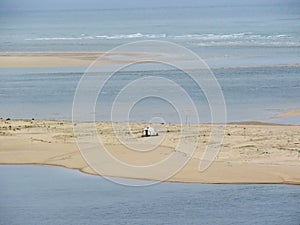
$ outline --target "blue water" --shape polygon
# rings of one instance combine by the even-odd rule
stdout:
[[[272,122],[300,124],[299,117],[275,120],[269,118],[279,113],[300,108],[300,93],[299,89],[300,79],[300,35],[299,4],[289,2],[289,4],[232,5],[232,6],[217,5],[189,8],[108,9],[97,10],[55,11],[14,11],[10,12],[0,11],[0,52],[65,51],[106,51],[125,43],[143,40],[156,40],[171,41],[186,47],[199,54],[211,68],[220,83],[226,103],[228,121],[253,120]],[[0,118],[49,119],[71,120],[73,98],[76,87],[86,67],[68,67],[62,68],[0,69]],[[109,120],[108,113],[113,100],[121,86],[134,79],[149,75],[171,77],[188,91],[195,103],[200,115],[200,122],[210,122],[209,106],[202,92],[186,80],[180,71],[143,71],[137,70],[130,73],[121,72],[108,87],[103,98],[104,104],[97,105],[96,120]],[[140,103],[132,113],[129,120],[140,121],[148,121],[153,117],[163,117],[166,122],[179,122],[174,110],[163,102],[148,98],[149,102]],[[151,110],[155,104],[156,110]]]
[[[300,30],[299,13],[300,5],[296,3],[282,4],[270,3],[266,5],[259,4],[250,6],[237,5],[227,6],[222,5],[182,8],[113,9],[65,11],[35,11],[5,12],[1,11],[0,16],[0,51],[85,51],[106,51],[121,44],[139,40],[165,40],[177,43],[191,49],[196,52],[208,62],[210,66],[223,67],[258,65],[299,64]]]
[[[222,89],[227,107],[227,113],[228,121],[235,121],[256,120],[268,122],[278,122],[299,124],[300,121],[298,117],[283,120],[269,118],[275,115],[296,108],[300,108],[300,93],[299,70],[296,66],[287,68],[247,68],[215,69],[213,71]],[[28,72],[24,71],[16,73],[0,73],[0,101],[4,107],[1,106],[0,117],[5,118],[29,119],[33,118],[38,119],[56,119],[71,120],[72,116],[72,105],[75,92],[78,83],[83,73],[81,72]],[[99,98],[103,103],[98,102],[96,109],[96,120],[101,121],[110,120],[110,114],[111,106],[115,98],[122,88],[131,81],[144,76],[156,76],[168,78],[173,80],[184,88],[194,101],[198,109],[200,122],[209,122],[210,118],[209,107],[206,99],[201,89],[190,81],[185,74],[179,71],[170,70],[166,71],[154,71],[122,72],[116,73],[111,81],[106,84],[102,94]],[[135,107],[130,116],[130,121],[148,121],[153,117],[163,117],[166,122],[179,122],[177,113],[169,107],[168,103],[152,99],[147,99]],[[153,89],[158,88],[160,84],[153,84]],[[132,100],[128,96],[128,104]],[[160,110],[150,110],[154,107]]]
[[[82,11],[48,11],[1,12],[0,19],[1,38],[0,36],[1,51],[99,51],[108,50],[120,44],[143,39],[156,39],[173,41],[192,49],[202,56],[213,57],[252,57],[258,57],[262,56],[270,58],[283,60],[287,56],[290,61],[294,56],[299,60],[299,55],[295,49],[300,47],[299,4],[271,4],[265,5],[260,4],[250,6],[234,5],[230,7],[222,5],[185,8],[158,8],[136,9],[114,9]]]
[[[193,184],[163,183],[147,187],[129,187],[116,184],[99,177],[83,174],[77,171],[59,168],[43,166],[0,166],[0,224],[6,225],[23,224],[25,220],[27,224],[146,224],[219,224],[224,225],[235,224],[298,225],[300,221],[300,190],[299,186],[279,185],[215,185]]]

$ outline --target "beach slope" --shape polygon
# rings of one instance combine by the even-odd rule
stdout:
[[[299,155],[300,145],[300,127],[283,125],[254,123],[239,123],[237,124],[227,124],[225,134],[221,150],[215,160],[209,168],[201,173],[198,169],[200,161],[207,146],[211,125],[202,124],[199,136],[199,142],[196,150],[191,157],[182,153],[182,157],[189,157],[189,161],[184,168],[167,180],[173,182],[214,183],[245,183],[266,184],[270,183],[283,184],[300,184],[300,159]],[[83,158],[77,146],[72,123],[63,121],[8,120],[1,119],[0,124],[0,164],[29,164],[52,165],[76,169],[89,174],[96,174]],[[111,154],[121,161],[135,166],[150,165],[165,159],[174,151],[180,137],[180,126],[176,124],[153,124],[156,130],[164,137],[160,146],[152,151],[140,152],[129,150],[117,139],[110,123],[101,122],[96,124],[97,129],[105,145]],[[131,123],[132,134],[139,139],[141,132],[146,125],[141,123]],[[141,174],[129,178],[156,180],[157,174]],[[105,176],[128,177],[126,172],[113,171],[109,174],[100,174]]]

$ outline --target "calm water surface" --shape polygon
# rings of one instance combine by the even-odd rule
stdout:
[[[270,118],[275,115],[287,111],[300,108],[300,93],[299,68],[295,67],[279,68],[273,68],[263,67],[261,68],[240,68],[214,69],[213,71],[221,87],[227,108],[227,113],[228,121],[235,121],[256,120],[268,122],[275,122],[300,124],[300,118],[298,117],[278,120]],[[52,72],[45,72],[25,70],[21,72],[17,70],[0,70],[0,101],[3,106],[0,110],[0,117],[6,118],[29,119],[33,118],[38,119],[54,119],[71,120],[72,116],[72,108],[73,100],[78,83],[83,75],[83,71],[73,72],[66,72],[56,69],[52,69]],[[122,89],[129,83],[137,79],[148,76],[154,76],[167,78],[172,80],[185,89],[194,102],[198,110],[200,122],[210,122],[210,113],[207,100],[201,89],[182,72],[174,70],[166,70],[164,71],[122,71],[115,74],[110,81],[106,83],[96,106],[96,120],[101,121],[106,121],[110,120],[110,110],[115,99]],[[176,111],[166,102],[153,98],[149,98],[136,104],[131,112],[129,120],[134,121],[149,121],[153,117],[162,117],[167,122],[180,122]],[[152,89],[160,93],[161,87],[160,83],[152,83]],[[127,102],[122,103],[127,104],[131,103],[130,93],[126,98]],[[173,91],[175,96],[176,90],[168,90],[169,95]],[[142,97],[145,90],[141,90],[140,94]]]
[[[231,224],[268,225],[300,225],[300,186],[280,185],[214,185],[171,183],[163,183],[147,187],[129,187],[116,184],[99,177],[83,174],[77,171],[60,168],[44,166],[0,166],[0,224],[6,225],[21,224],[44,224],[148,224],[214,224],[227,225]]]
[[[138,41],[147,40],[170,41],[186,47],[195,52],[207,62],[215,74],[221,86],[226,102],[229,121],[254,120],[300,124],[300,117],[281,120],[269,120],[276,114],[300,108],[300,66],[300,35],[299,4],[290,2],[285,5],[283,1],[272,4],[244,5],[234,5],[229,7],[224,5],[178,8],[116,9],[65,11],[40,11],[0,12],[0,52],[39,52],[68,51],[72,52],[85,51],[107,51],[122,44]],[[78,68],[0,69],[0,117],[7,118],[65,119],[70,121],[72,112],[72,103],[76,87],[85,68]],[[185,87],[197,106],[200,116],[200,122],[210,122],[209,106],[201,91],[188,83],[178,71],[164,71],[149,72],[138,70],[131,73],[120,73],[107,88],[104,103],[96,113],[96,120],[109,120],[105,115],[120,87],[133,79],[137,79],[143,76],[153,75],[171,78],[180,85]],[[171,108],[165,104],[148,99],[151,102],[142,102],[133,113],[129,119],[136,121],[149,121],[153,117],[162,117],[167,122],[179,122]],[[157,84],[153,84],[154,90]]]

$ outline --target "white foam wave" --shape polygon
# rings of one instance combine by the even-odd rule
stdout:
[[[252,47],[250,46],[257,47],[280,47],[300,47],[300,42],[288,42],[270,41],[269,42],[263,41],[219,41],[217,42],[214,41],[210,42],[204,42],[198,43],[195,45],[204,47],[221,46],[219,47],[226,46],[247,46]]]
[[[94,39],[95,38],[91,36],[88,36],[84,37],[43,37],[39,38],[25,39],[28,41],[50,41],[54,40],[52,41],[59,40],[82,40],[86,39],[86,40],[90,39]]]
[[[173,40],[188,41],[199,46],[300,46],[300,42],[294,40],[291,36],[284,34],[265,35],[259,34],[255,34],[251,32],[245,32],[243,33],[221,34],[188,34],[178,35],[156,34],[151,34],[135,33],[127,34],[105,35],[96,35],[92,36],[90,35],[82,34],[78,36],[66,37],[41,37],[25,40],[38,41],[65,41],[88,40],[95,40],[99,39],[106,40],[136,39],[162,39]]]
[[[96,36],[97,38],[106,39],[124,39],[141,38],[165,38],[168,36],[165,34],[145,34],[139,33],[136,33],[132,34],[128,34],[112,35],[100,35]]]
[[[30,41],[49,41],[54,40],[79,40],[98,39],[105,39],[109,40],[116,39],[136,39],[145,38],[152,39],[165,38],[168,36],[165,34],[146,34],[138,33],[134,33],[132,34],[128,34],[108,35],[103,35],[89,36],[85,36],[85,34],[82,34],[78,37],[43,37],[27,39],[25,40]]]
[[[264,35],[254,34],[251,32],[245,32],[247,33],[243,33],[223,34],[190,34],[174,36],[175,39],[181,39],[200,40],[205,40],[203,41],[211,40],[209,41],[218,40],[255,40],[259,39],[260,40],[273,40],[285,38],[288,38],[289,36],[284,34],[274,35]]]

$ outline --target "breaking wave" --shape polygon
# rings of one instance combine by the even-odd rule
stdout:
[[[35,38],[27,39],[25,40],[36,41],[40,41],[59,40],[78,40],[97,39],[105,39],[109,40],[116,39],[136,39],[147,38],[154,39],[165,38],[168,36],[165,34],[146,34],[138,33],[134,33],[132,34],[128,34],[108,35],[101,35],[91,36],[87,36],[84,34],[79,35],[81,36],[75,37],[47,37]]]
[[[267,35],[255,34],[251,32],[246,32],[244,33],[222,34],[187,34],[179,35],[157,34],[147,34],[137,33],[127,34],[105,35],[91,35],[81,34],[80,36],[66,37],[40,37],[36,38],[26,39],[28,41],[57,41],[96,40],[112,40],[135,39],[156,39],[160,40],[181,41],[189,41],[189,42],[199,46],[300,46],[300,41],[298,40],[295,41],[294,38],[288,35],[284,34]]]
[[[165,38],[168,36],[165,34],[146,34],[136,33],[134,34],[128,34],[114,35],[108,36],[110,35],[100,35],[96,36],[97,38],[108,39],[124,39],[141,38]]]
[[[192,34],[184,35],[174,36],[175,39],[184,39],[203,40],[249,40],[257,39],[262,40],[273,40],[281,38],[281,39],[285,38],[289,38],[289,36],[284,34],[274,35],[264,35],[254,34],[251,32],[248,32],[244,33],[224,34]]]
[[[225,41],[213,42],[215,41],[209,42],[203,42],[195,44],[195,45],[204,47],[221,46],[219,47],[226,46],[245,46],[252,47],[250,46],[257,47],[261,46],[268,47],[274,47],[278,46],[283,47],[300,47],[300,42],[286,42],[272,41],[266,42],[262,41],[258,41],[252,40],[254,41]]]

